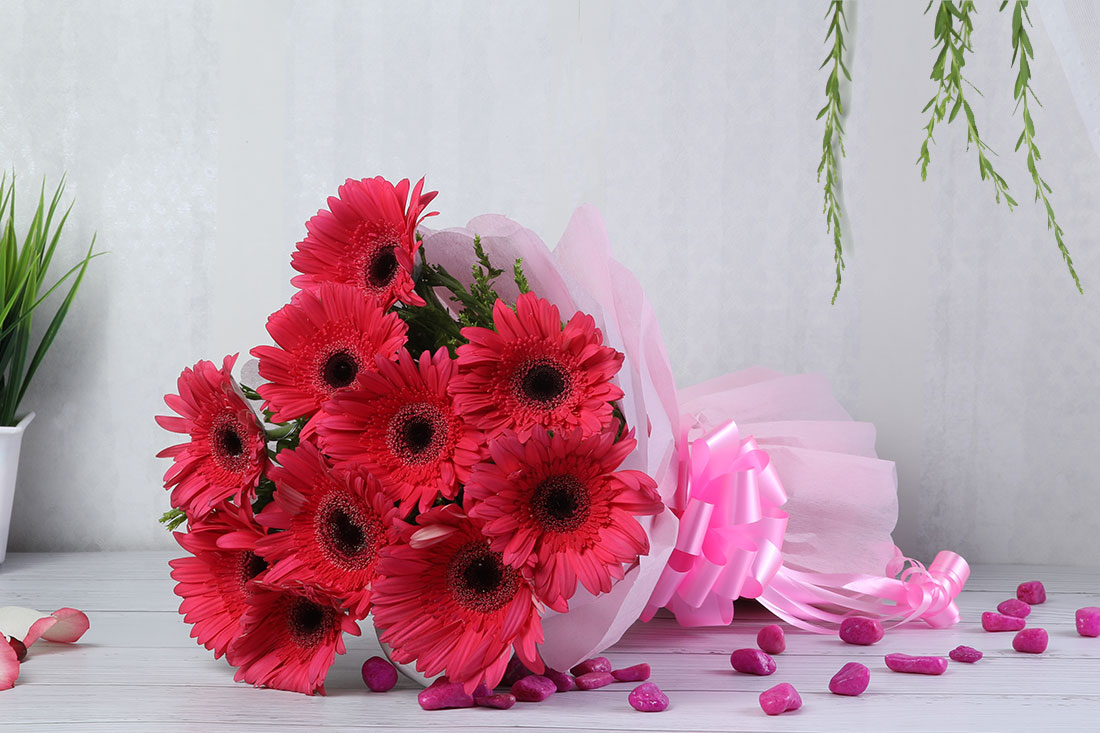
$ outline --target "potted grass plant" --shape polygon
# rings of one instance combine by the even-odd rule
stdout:
[[[63,178],[50,200],[45,199],[45,181],[42,186],[36,209],[23,238],[16,235],[16,190],[14,174],[9,178],[6,172],[0,178],[0,563],[5,559],[22,438],[35,413],[19,409],[36,373],[58,333],[75,297],[89,262],[94,256],[95,236],[83,258],[47,286],[51,278],[51,264],[73,204],[62,212],[60,205],[64,190]],[[45,301],[56,292],[65,293],[43,332],[32,331],[34,317]]]

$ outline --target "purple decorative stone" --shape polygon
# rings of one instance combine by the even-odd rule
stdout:
[[[959,662],[970,663],[974,663],[978,661],[983,657],[983,653],[969,646],[961,645],[951,651],[949,655],[951,659]]]
[[[474,706],[474,701],[472,696],[466,693],[462,684],[449,682],[446,676],[438,678],[431,686],[418,693],[418,701],[421,707],[426,710],[433,710],[455,708],[468,708]]]
[[[1020,584],[1017,589],[1017,599],[1031,605],[1041,604],[1045,602],[1046,598],[1045,586],[1039,581],[1028,581]]]
[[[1048,643],[1048,635],[1046,630],[1038,627],[1024,629],[1017,633],[1013,639],[1012,643],[1014,650],[1025,653],[1040,654],[1046,650]]]
[[[507,687],[511,687],[514,683],[527,676],[534,673],[526,668],[517,656],[513,655],[510,660],[501,679],[500,686]]]
[[[1077,632],[1082,636],[1087,637],[1096,637],[1100,636],[1100,607],[1084,607],[1077,610],[1075,615]]]
[[[797,710],[802,706],[802,699],[792,685],[788,683],[781,683],[761,693],[759,697],[759,703],[764,712],[769,715],[776,715],[786,712]]]
[[[639,682],[647,680],[650,676],[651,672],[650,664],[642,663],[633,666],[612,671],[615,680],[622,682]]]
[[[589,672],[575,678],[576,687],[580,690],[588,690],[597,689],[606,686],[615,682],[615,677],[609,672]]]
[[[1001,602],[997,607],[997,611],[1003,615],[1021,618],[1026,618],[1031,612],[1031,606],[1021,600],[1013,598]]]
[[[474,697],[475,706],[507,710],[516,704],[516,697],[508,693],[497,693],[489,695]]]
[[[913,656],[897,653],[885,654],[885,662],[888,668],[896,672],[932,675],[941,675],[947,670],[948,664],[947,658],[934,656]]]
[[[605,657],[596,657],[584,661],[571,668],[570,673],[576,677],[592,672],[611,672],[612,666],[609,660]]]
[[[857,662],[848,662],[831,679],[829,685],[830,692],[840,695],[851,696],[858,696],[867,689],[870,677],[869,669],[864,665]]]
[[[557,691],[557,687],[555,683],[545,676],[532,674],[519,680],[512,685],[510,692],[519,702],[541,702]]]
[[[758,649],[751,648],[737,649],[731,654],[730,661],[733,668],[738,672],[762,676],[767,676],[773,674],[777,668],[773,659],[766,653]]]
[[[398,673],[392,664],[382,657],[375,656],[368,659],[362,666],[362,676],[365,683],[372,692],[386,692],[394,687],[398,678]]]
[[[981,619],[983,629],[990,632],[1018,631],[1026,626],[1025,619],[1013,616],[1008,616],[992,612],[983,612]]]
[[[786,648],[784,630],[778,625],[773,624],[763,628],[758,632],[757,639],[758,648],[769,654],[774,655],[784,652]]]
[[[628,697],[629,704],[636,710],[643,712],[658,712],[666,710],[669,704],[669,699],[654,682],[646,682],[633,689]]]
[[[567,692],[575,689],[576,685],[574,679],[571,675],[549,668],[545,669],[544,676],[553,681],[556,686],[558,692]]]
[[[856,616],[847,618],[841,624],[839,634],[841,640],[847,643],[857,645],[871,645],[881,640],[884,636],[884,629],[881,623],[876,619]]]

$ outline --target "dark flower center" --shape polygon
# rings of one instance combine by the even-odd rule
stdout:
[[[456,601],[467,609],[483,613],[491,613],[501,608],[511,601],[518,589],[517,572],[503,563],[501,553],[493,552],[485,542],[473,542],[461,548],[452,560],[448,572],[448,584]]]
[[[228,409],[214,418],[209,435],[211,455],[216,465],[226,471],[237,473],[247,470],[249,466],[249,458],[246,453],[247,441],[247,435],[242,426],[231,410]]]
[[[305,597],[299,596],[291,602],[287,612],[287,626],[291,637],[300,647],[312,647],[322,641],[326,633],[333,624],[335,614],[334,610],[316,603]]]
[[[234,458],[242,455],[244,451],[243,441],[238,433],[232,428],[226,427],[221,430],[218,437],[219,443],[222,450],[227,455]]]
[[[382,536],[382,528],[379,522],[364,517],[348,496],[338,493],[331,494],[315,514],[315,534],[323,553],[330,561],[346,570],[365,569],[371,567],[375,559],[378,539]]]
[[[365,277],[367,286],[372,289],[382,289],[390,285],[396,274],[399,266],[395,246],[384,246],[375,250],[368,260],[365,270]]]
[[[439,408],[427,403],[407,404],[391,418],[387,433],[387,443],[392,452],[404,462],[410,464],[427,464],[438,457],[447,438],[448,430],[446,421]]]
[[[245,582],[254,578],[267,569],[268,564],[265,559],[253,552],[248,551],[244,553],[242,560],[242,575]]]
[[[354,381],[358,373],[359,367],[357,360],[351,353],[345,350],[339,350],[330,355],[323,365],[323,381],[333,389],[340,389],[348,386]]]
[[[517,370],[514,386],[524,401],[532,402],[543,408],[550,409],[562,403],[568,396],[571,390],[570,378],[563,366],[555,361],[543,358],[529,361]]]
[[[546,478],[535,489],[530,504],[533,517],[546,529],[553,532],[566,532],[574,530],[583,524],[590,514],[590,501],[583,482],[573,475],[557,475]]]

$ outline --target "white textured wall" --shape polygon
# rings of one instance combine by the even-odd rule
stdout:
[[[941,130],[926,184],[916,168],[931,61],[931,18],[921,16],[925,1],[862,3],[854,11],[851,68],[855,79],[843,172],[850,220],[848,270],[838,304],[831,307],[831,241],[824,231],[814,173],[820,152],[824,2],[574,3],[0,2],[0,164],[14,165],[27,183],[67,170],[77,203],[64,256],[73,257],[95,229],[111,255],[94,263],[79,301],[26,404],[40,415],[28,433],[11,543],[15,549],[104,549],[171,546],[154,518],[168,506],[154,453],[170,440],[151,421],[182,366],[249,347],[264,339],[264,319],[289,296],[289,256],[306,220],[348,175],[428,176],[442,214],[432,225],[457,225],[482,212],[507,213],[555,242],[575,205],[591,201],[603,210],[618,256],[640,276],[661,318],[674,368],[683,385],[752,364],[826,373],[855,416],[879,424],[879,453],[898,461],[902,514],[895,539],[920,557],[950,546],[976,561],[1097,562],[1100,486],[1095,456],[1100,440],[1100,340],[1100,167],[1038,13],[1034,32],[1038,135],[1057,210],[1088,291],[1075,293],[1030,194],[1023,160],[1010,154],[1021,122],[1012,113],[1008,18],[982,2],[970,75],[986,96],[973,98],[980,125],[1022,206],[1011,214],[994,203],[960,127]]]

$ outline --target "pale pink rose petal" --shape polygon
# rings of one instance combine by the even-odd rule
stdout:
[[[4,690],[12,688],[19,674],[19,669],[20,665],[15,651],[8,643],[0,644],[0,690]]]
[[[50,615],[58,621],[46,628],[42,635],[47,641],[62,643],[73,643],[79,640],[91,625],[87,615],[77,609],[65,607],[55,611]]]
[[[31,625],[23,639],[23,643],[28,648],[45,635],[45,633],[58,623],[58,620],[52,616],[43,616],[37,620]]]
[[[0,632],[10,637],[20,638],[28,648],[41,637],[52,642],[71,643],[79,640],[89,627],[89,620],[83,612],[72,608],[63,608],[49,614],[34,609],[12,606],[0,608]]]

